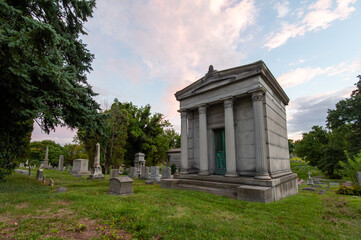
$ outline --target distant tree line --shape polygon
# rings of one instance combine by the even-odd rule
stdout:
[[[298,156],[303,158],[309,162],[312,166],[316,166],[328,175],[328,176],[338,178],[343,168],[341,162],[346,162],[348,158],[355,156],[361,151],[361,75],[359,75],[356,85],[356,89],[352,92],[350,97],[338,102],[335,109],[329,109],[325,129],[320,126],[313,126],[311,131],[303,134],[302,140],[296,141],[294,145],[294,151]]]
[[[31,142],[27,150],[27,154],[22,158],[22,162],[29,158],[30,164],[38,164],[44,159],[46,146],[49,146],[49,163],[56,167],[60,155],[64,155],[65,164],[70,165],[75,158],[85,158],[89,159],[89,166],[92,166],[95,152],[96,143],[100,143],[101,147],[101,164],[106,173],[111,168],[119,168],[121,164],[131,167],[134,163],[134,155],[139,152],[146,154],[146,165],[154,165],[166,162],[166,153],[170,148],[180,147],[180,135],[173,130],[169,121],[165,120],[163,114],[158,113],[152,114],[150,104],[143,107],[138,107],[131,103],[120,103],[116,98],[110,109],[101,112],[103,121],[101,134],[99,131],[87,130],[80,127],[75,138],[75,144],[67,144],[63,147],[53,141],[46,140],[39,142]]]

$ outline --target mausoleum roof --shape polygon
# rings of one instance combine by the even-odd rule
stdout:
[[[204,76],[188,86],[181,90],[175,93],[176,99],[179,101],[197,95],[201,91],[196,91],[202,88],[202,92],[208,91],[214,88],[218,88],[235,82],[242,81],[249,79],[249,78],[258,76],[262,78],[264,81],[286,106],[290,102],[288,97],[276,79],[262,60],[256,62],[249,64],[233,68],[218,71],[214,69],[212,65],[209,67],[209,71]]]

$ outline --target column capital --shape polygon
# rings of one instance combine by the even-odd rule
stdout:
[[[188,113],[188,111],[186,110],[179,110],[178,112],[180,113],[181,117],[182,118],[183,118],[187,117]]]
[[[190,112],[187,113],[187,118],[188,120],[192,120],[194,117],[192,113]]]
[[[264,96],[265,92],[263,90],[259,90],[259,91],[252,92],[252,101],[254,102],[258,101],[262,101],[264,100]]]
[[[207,105],[202,105],[198,107],[198,110],[199,114],[206,114]]]
[[[232,98],[227,98],[229,99],[225,99],[224,102],[224,108],[233,108],[233,103],[234,99]]]

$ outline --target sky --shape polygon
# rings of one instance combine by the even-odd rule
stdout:
[[[210,64],[217,70],[227,69],[263,60],[291,100],[287,108],[288,138],[299,139],[315,125],[324,126],[328,109],[333,109],[338,101],[349,96],[357,80],[356,76],[361,74],[361,2],[354,0],[272,1],[252,0],[140,0],[135,1],[119,0],[98,0],[93,16],[85,25],[88,35],[81,37],[88,48],[95,56],[92,66],[94,70],[88,74],[88,81],[99,95],[95,98],[104,110],[109,108],[115,97],[121,102],[131,102],[138,106],[151,105],[152,111],[162,113],[172,124],[175,130],[180,132],[179,102],[174,97],[175,92],[187,86],[205,75]],[[31,141],[38,141],[49,139],[61,144],[71,143],[76,132],[65,128],[58,128],[49,135],[43,133],[35,123]]]

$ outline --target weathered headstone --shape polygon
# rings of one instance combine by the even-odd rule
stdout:
[[[137,176],[137,171],[135,167],[131,167],[130,170],[129,177],[132,178],[136,178]]]
[[[49,169],[50,165],[49,167],[48,159],[49,161],[48,157],[48,153],[49,149],[47,145],[46,149],[45,156],[43,163],[43,167],[46,169]]]
[[[329,185],[338,186],[339,186],[339,183],[336,183],[330,182]]]
[[[320,184],[320,183],[319,179],[315,179],[313,180],[314,184]]]
[[[316,192],[315,191],[317,190],[315,188],[307,187],[306,187],[301,190],[310,191]]]
[[[357,172],[357,180],[359,185],[361,185],[361,172]]]
[[[132,187],[133,180],[130,178],[126,176],[125,177],[119,178],[120,177],[112,178],[110,180],[110,185],[109,189],[108,194],[115,195],[128,195],[133,194],[133,185]]]
[[[88,160],[86,159],[76,159],[74,160],[73,161],[73,166],[71,171],[69,172],[75,177],[81,177],[85,175],[89,175],[91,173],[88,170]]]
[[[96,151],[94,159],[94,162],[91,174],[89,175],[88,179],[103,179],[104,177],[104,175],[102,173],[102,169],[100,165],[100,145],[98,142],[96,145]]]
[[[145,154],[141,153],[136,153],[135,155],[134,166],[139,174],[139,171],[140,173],[142,167],[145,166]]]
[[[141,169],[140,177],[138,178],[143,179],[148,179],[149,177],[149,167],[143,166]]]
[[[311,173],[309,170],[308,174],[309,176],[307,180],[307,185],[314,185],[313,179],[311,177]]]
[[[324,195],[326,192],[326,190],[322,190],[324,189],[321,190],[317,193],[320,195]]]
[[[43,174],[43,178],[42,181],[44,185],[46,181],[46,176],[44,175]]]
[[[24,163],[20,163],[19,167],[24,167]]]
[[[64,161],[64,157],[65,156],[61,155],[59,157],[58,167],[58,171],[63,171],[64,169],[64,165],[63,167]]]
[[[111,169],[110,172],[110,179],[113,178],[115,178],[119,176],[119,169]]]
[[[61,193],[66,192],[67,189],[64,187],[60,187],[57,189],[57,193]]]
[[[49,186],[54,186],[54,180],[53,182],[52,178],[49,178]]]
[[[43,169],[38,169],[36,177],[36,181],[37,180],[41,181],[43,178]]]
[[[151,172],[150,179],[155,181],[159,181],[160,180],[159,171],[159,167],[155,166],[151,166]]]
[[[162,179],[170,179],[172,177],[171,174],[171,168],[169,167],[163,167],[162,170]]]

